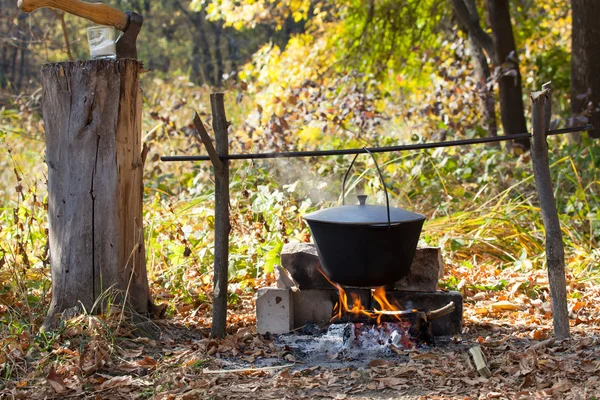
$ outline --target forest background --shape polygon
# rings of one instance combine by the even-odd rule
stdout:
[[[196,110],[210,126],[209,92],[224,89],[230,129],[230,152],[252,152],[377,146],[470,138],[530,130],[529,94],[552,80],[553,129],[595,121],[598,104],[593,84],[582,79],[572,86],[572,30],[574,17],[570,2],[521,0],[508,1],[434,0],[375,1],[263,0],[234,2],[226,0],[124,0],[105,3],[142,14],[146,18],[136,46],[146,69],[141,81],[144,91],[143,139],[151,148],[145,167],[144,219],[148,270],[155,302],[167,304],[167,316],[207,327],[210,322],[214,191],[209,163],[161,163],[160,155],[198,155],[204,151],[193,137],[192,112]],[[544,274],[544,235],[529,157],[526,145],[476,146],[378,155],[394,204],[427,215],[421,242],[443,248],[446,264],[444,287],[461,290],[468,297],[480,292],[517,293],[547,314],[548,290]],[[20,12],[14,0],[0,0],[0,316],[4,322],[1,335],[6,340],[27,334],[42,352],[38,330],[49,301],[50,279],[47,242],[46,173],[39,70],[42,63],[90,58],[86,37],[87,21],[46,8],[30,15]],[[231,175],[230,303],[234,309],[252,309],[251,298],[259,282],[268,279],[284,242],[311,240],[302,214],[339,202],[341,177],[349,164],[347,156],[279,161],[234,162]],[[570,310],[585,320],[586,312],[593,314],[594,305],[583,295],[597,282],[600,262],[600,191],[597,168],[600,163],[600,149],[591,135],[549,138],[550,162],[566,248]],[[374,203],[381,203],[384,196],[370,160],[360,157],[351,187],[368,193]],[[252,315],[236,312],[229,316],[231,331],[253,323]],[[504,102],[508,92],[518,88],[523,107]],[[573,0],[593,15],[593,2]],[[507,22],[514,34],[512,49],[506,34]],[[491,11],[490,4],[505,4],[504,10]],[[12,373],[4,369],[5,383],[15,378]],[[11,349],[5,346],[3,358],[8,361]]]

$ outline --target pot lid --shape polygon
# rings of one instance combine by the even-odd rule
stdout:
[[[306,215],[304,218],[310,222],[312,221],[336,224],[370,225],[377,224],[383,224],[387,225],[388,221],[387,211],[387,207],[379,205],[370,205],[362,204],[362,198],[360,205],[348,205],[320,210]],[[400,208],[390,207],[390,224],[396,224],[424,220],[425,216],[421,214],[411,212]]]

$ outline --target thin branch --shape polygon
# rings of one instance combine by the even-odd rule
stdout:
[[[67,54],[69,61],[73,61],[75,59],[74,58],[72,54],[71,47],[66,24],[65,17],[65,13],[52,8],[50,8],[50,9],[59,20],[61,25],[62,32],[65,44]]]

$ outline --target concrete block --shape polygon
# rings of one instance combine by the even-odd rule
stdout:
[[[463,299],[460,292],[445,292],[439,291],[434,293],[428,292],[386,291],[386,295],[391,304],[397,305],[402,309],[416,309],[420,311],[428,311],[438,309],[446,305],[452,300],[456,307],[452,313],[431,322],[432,326],[432,332],[434,336],[441,336],[459,334],[462,332]],[[373,301],[371,308],[378,308],[377,304]]]
[[[294,306],[290,289],[268,288],[263,288],[258,290],[256,304],[257,333],[264,334],[268,332],[275,334],[287,333],[293,329],[294,317]]]
[[[283,247],[280,256],[281,264],[290,274],[297,283],[300,290],[313,289],[332,289],[333,287],[319,271],[320,263],[317,253],[316,247],[311,243],[286,243]]]
[[[411,265],[410,274],[394,284],[394,288],[398,290],[425,292],[436,292],[439,279],[443,278],[444,270],[444,264],[441,249],[437,247],[423,247],[417,249]]]

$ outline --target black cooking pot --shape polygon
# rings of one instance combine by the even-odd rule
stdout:
[[[397,208],[390,208],[387,190],[381,172],[373,155],[365,148],[374,160],[385,191],[386,206],[366,205],[366,196],[359,196],[359,205],[349,206],[344,203],[345,185],[348,174],[354,163],[355,157],[344,177],[342,188],[342,206],[318,211],[305,216],[313,236],[323,270],[330,280],[344,286],[373,287],[391,284],[408,275],[425,218],[423,215]]]

